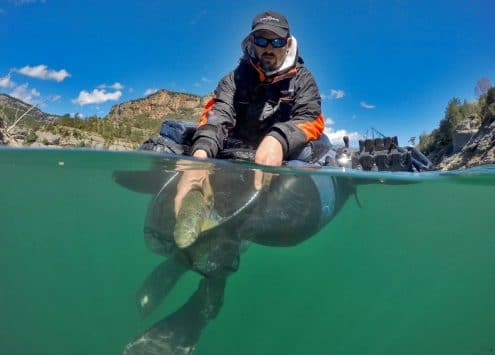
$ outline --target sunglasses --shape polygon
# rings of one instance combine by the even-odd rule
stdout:
[[[254,36],[254,44],[259,47],[266,48],[270,43],[273,48],[280,48],[284,47],[287,43],[287,38],[280,38],[268,39],[264,37],[256,36]]]

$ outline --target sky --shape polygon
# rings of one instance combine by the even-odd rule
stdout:
[[[403,146],[410,138],[437,127],[448,101],[454,97],[469,101],[476,100],[474,88],[480,78],[489,78],[495,85],[495,48],[492,28],[495,1],[491,0],[429,0],[289,1],[218,1],[98,0],[0,0],[0,91],[38,105],[43,111],[54,114],[79,114],[83,117],[94,115],[105,116],[113,105],[145,96],[159,89],[165,89],[202,95],[213,92],[219,80],[236,66],[241,55],[240,42],[249,33],[252,19],[259,12],[270,9],[285,13],[306,66],[313,73],[320,90],[327,133],[336,144],[345,133],[353,139],[362,138],[373,127],[386,135],[398,135]]]

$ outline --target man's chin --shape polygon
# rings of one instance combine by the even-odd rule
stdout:
[[[273,63],[269,63],[262,61],[261,64],[261,68],[262,66],[263,70],[267,71],[271,71],[276,69],[276,65]]]

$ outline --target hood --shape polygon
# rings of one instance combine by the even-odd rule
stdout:
[[[285,58],[284,62],[281,67],[273,71],[265,72],[263,73],[267,76],[270,76],[284,72],[296,65],[298,58],[298,44],[296,38],[293,36],[291,36],[292,44]],[[254,51],[253,46],[249,39],[250,35],[249,35],[241,42],[241,47],[245,55],[252,59],[255,62],[259,62],[255,55]]]

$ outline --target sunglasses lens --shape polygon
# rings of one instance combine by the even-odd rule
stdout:
[[[259,46],[264,48],[268,46],[270,42],[272,46],[274,48],[280,48],[284,47],[287,43],[287,39],[285,38],[279,38],[269,39],[262,37],[256,37],[255,35],[254,40],[255,45]]]
[[[271,40],[271,43],[274,48],[280,48],[284,46],[287,42],[287,40],[283,38],[276,38]]]
[[[254,42],[257,46],[262,47],[267,47],[269,40],[263,37],[254,37]]]

